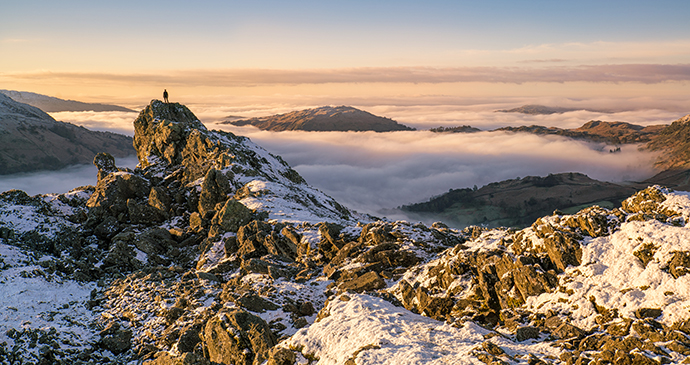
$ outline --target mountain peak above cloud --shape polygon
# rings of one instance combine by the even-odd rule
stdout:
[[[225,123],[240,126],[251,125],[264,130],[279,131],[295,130],[312,131],[372,131],[381,132],[411,130],[413,129],[398,123],[390,118],[380,117],[359,109],[349,106],[325,106],[264,117],[230,121]]]

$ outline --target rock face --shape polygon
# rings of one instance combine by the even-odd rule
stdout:
[[[344,106],[335,107],[326,106],[322,107],[265,117],[231,121],[227,123],[239,126],[251,125],[264,130],[279,131],[297,130],[310,131],[367,131],[384,132],[393,131],[412,130],[414,129],[400,124],[389,118],[379,117],[372,114],[352,107]]]
[[[199,364],[313,364],[448,363],[607,364],[683,363],[690,357],[690,296],[685,289],[690,283],[690,194],[653,186],[628,197],[618,208],[589,207],[570,214],[559,212],[540,217],[521,230],[472,226],[458,231],[438,222],[430,225],[380,220],[355,214],[309,186],[282,161],[244,138],[205,129],[184,106],[153,101],[137,118],[137,145],[141,166],[133,171],[117,168],[108,154],[98,155],[99,181],[97,187],[82,187],[66,194],[31,197],[18,189],[0,194],[0,304],[0,363]]]
[[[95,132],[71,124],[56,121],[40,109],[13,100],[0,92],[0,147],[0,174],[7,174],[43,170],[53,170],[63,168],[69,165],[91,163],[98,152],[106,152],[117,157],[124,157],[134,154],[130,137],[108,132]]]

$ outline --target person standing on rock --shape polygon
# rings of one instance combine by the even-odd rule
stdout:
[[[169,103],[168,96],[167,88],[166,90],[165,88],[164,91],[163,95],[164,101],[165,103]]]

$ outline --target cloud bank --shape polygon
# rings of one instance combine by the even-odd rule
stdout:
[[[492,182],[532,175],[546,176],[550,173],[571,172],[582,172],[595,179],[611,181],[641,180],[652,175],[651,162],[655,155],[639,151],[636,146],[624,146],[621,154],[610,154],[604,145],[579,142],[555,136],[482,132],[471,134],[436,134],[424,131],[384,133],[362,132],[355,133],[331,132],[268,132],[246,127],[242,128],[226,126],[222,128],[248,137],[274,154],[279,154],[310,183],[351,208],[373,214],[381,214],[381,208],[394,208],[400,205],[422,201],[451,189],[485,185]]]
[[[561,137],[485,132],[470,134],[436,134],[425,131],[386,133],[360,132],[356,133],[332,132],[268,132],[249,127],[238,127],[214,124],[230,115],[259,116],[300,109],[290,103],[277,104],[221,105],[190,105],[191,110],[211,129],[223,129],[248,137],[271,152],[280,155],[313,185],[353,209],[377,215],[384,215],[380,210],[422,201],[451,189],[485,185],[492,182],[532,175],[544,176],[550,173],[581,172],[599,180],[618,181],[642,180],[653,175],[651,163],[655,156],[638,150],[637,146],[624,146],[621,153],[609,154],[607,146],[569,140]],[[517,99],[487,101],[484,105],[375,105],[364,109],[376,114],[393,118],[405,124],[424,129],[441,125],[450,126],[467,124],[486,129],[509,125],[539,124],[564,128],[575,128],[592,119],[627,121],[640,124],[670,123],[684,114],[656,109],[605,114],[581,111],[558,114],[535,116],[511,113],[494,113],[495,109],[504,108]],[[134,114],[80,112],[76,113],[53,113],[57,119],[96,126],[102,121],[101,129],[124,131],[131,135]],[[575,104],[589,101],[570,100]]]
[[[452,83],[465,82],[508,83],[518,84],[532,82],[560,83],[569,82],[633,82],[651,84],[672,81],[690,81],[690,64],[604,64],[600,65],[530,67],[361,67],[349,68],[292,70],[270,69],[183,70],[152,73],[60,72],[46,71],[24,72],[0,72],[0,78],[20,80],[61,80],[80,81],[88,83],[111,82],[134,84],[153,84],[175,86],[235,87],[240,86],[317,84],[368,83]]]

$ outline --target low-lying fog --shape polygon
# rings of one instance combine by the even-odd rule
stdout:
[[[504,126],[539,125],[575,128],[590,120],[623,121],[645,125],[670,123],[684,114],[680,112],[651,109],[642,111],[609,113],[581,111],[547,115],[531,115],[493,112],[504,105],[463,106],[354,106],[378,115],[389,117],[420,130],[412,132],[378,133],[370,132],[265,132],[252,127],[238,127],[216,124],[229,116],[249,117],[269,115],[318,106],[275,106],[221,107],[189,104],[190,109],[211,129],[221,129],[248,137],[271,152],[280,155],[310,183],[349,207],[359,211],[380,215],[382,210],[422,201],[451,189],[485,185],[492,182],[532,175],[544,176],[553,173],[574,171],[584,173],[595,179],[618,182],[642,180],[653,175],[652,162],[655,156],[632,145],[623,146],[621,153],[609,153],[610,146],[576,141],[556,136],[542,136],[496,132],[481,132],[469,134],[436,134],[424,130],[431,127],[469,125],[485,130]],[[0,178],[0,189],[21,188],[32,194],[39,192],[61,192],[80,185],[95,183],[95,167],[74,167],[69,171],[51,172],[23,178],[15,176]],[[132,122],[138,113],[63,112],[51,114],[55,119],[80,125],[97,130],[106,130],[133,135]]]
[[[0,175],[0,192],[15,189],[23,190],[30,195],[53,193],[65,193],[77,187],[88,185],[95,185],[97,181],[97,168],[91,164],[89,165],[75,165],[59,170],[12,174],[13,175]],[[116,158],[116,165],[120,167],[125,167],[134,168],[138,162],[136,156],[131,156],[124,158]]]

